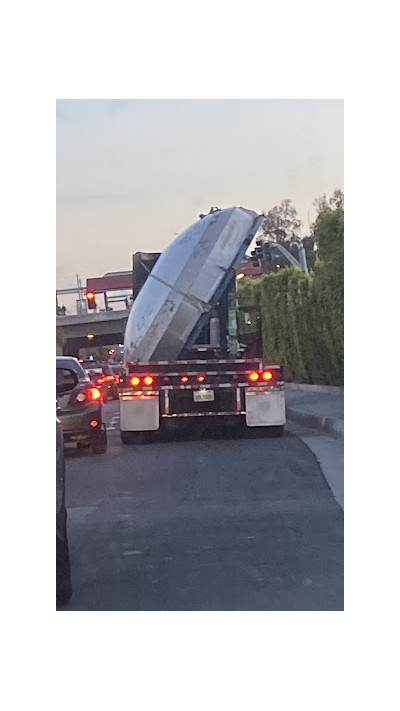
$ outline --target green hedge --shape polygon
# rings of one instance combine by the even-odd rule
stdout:
[[[321,219],[321,236],[325,240],[323,249],[325,260],[317,262],[314,272],[306,273],[295,267],[284,268],[279,273],[266,275],[256,279],[249,277],[243,278],[239,284],[239,306],[259,306],[261,313],[263,356],[268,362],[285,365],[285,380],[292,382],[335,385],[343,385],[344,339],[343,217],[343,211],[337,210],[328,214]],[[328,256],[326,247],[327,237],[322,231],[327,224],[335,243]]]

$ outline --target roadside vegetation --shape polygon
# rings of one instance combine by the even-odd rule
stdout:
[[[311,229],[311,235],[304,239],[315,244],[312,268],[306,273],[296,267],[280,264],[278,268],[258,278],[246,277],[239,282],[239,303],[240,307],[258,307],[260,311],[262,354],[267,361],[284,365],[286,381],[332,385],[343,385],[344,337],[344,218],[343,192],[336,190],[333,197],[328,201],[325,196],[314,202],[320,211]]]

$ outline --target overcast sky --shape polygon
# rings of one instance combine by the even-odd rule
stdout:
[[[212,206],[227,207],[238,205],[261,212],[266,211],[286,198],[292,200],[303,222],[303,235],[307,234],[308,218],[315,219],[313,200],[324,193],[331,194],[336,187],[343,188],[343,100],[203,100],[57,100],[57,287],[74,285],[74,276],[99,276],[108,271],[129,270],[132,264],[132,254],[137,251],[162,251],[178,234]]]

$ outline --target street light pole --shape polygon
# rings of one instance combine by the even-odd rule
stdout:
[[[299,242],[297,241],[293,241],[290,246],[297,246],[299,255],[299,262],[302,269],[307,273],[308,271],[305,249],[303,245]]]

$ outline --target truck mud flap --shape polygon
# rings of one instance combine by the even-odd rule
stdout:
[[[120,398],[120,429],[125,432],[144,431],[154,431],[159,429],[159,399],[158,395],[148,395],[144,397],[136,396],[124,397]]]
[[[282,425],[286,423],[285,404],[285,395],[284,390],[263,390],[259,389],[247,389],[245,394],[246,408],[246,423],[248,427],[263,426],[273,426]]]

